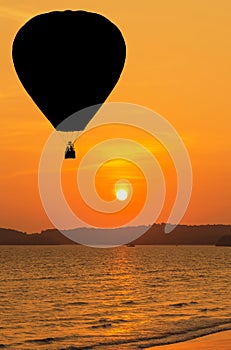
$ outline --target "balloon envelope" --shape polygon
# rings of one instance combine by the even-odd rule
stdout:
[[[77,111],[92,105],[98,105],[91,115],[86,115],[84,120],[77,120],[74,126],[66,126],[66,131],[77,130],[82,130],[94,115],[101,104],[105,101],[117,82],[119,78],[124,65],[126,54],[126,47],[122,34],[114,24],[101,15],[83,11],[68,11],[61,12],[57,11],[38,15],[29,20],[17,33],[13,43],[13,60],[16,71],[21,82],[30,96],[54,127],[60,130],[58,125],[69,116]]]

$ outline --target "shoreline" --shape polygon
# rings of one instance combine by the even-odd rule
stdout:
[[[146,349],[153,350],[186,350],[184,349],[191,350],[230,350],[231,348],[231,330],[227,330],[225,331],[221,331],[211,334],[203,336],[201,336],[191,340],[179,342],[171,344],[163,345],[158,345],[149,347]]]

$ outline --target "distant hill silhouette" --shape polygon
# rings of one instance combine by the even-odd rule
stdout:
[[[179,225],[169,234],[165,234],[164,231],[165,224],[155,224],[141,237],[134,241],[135,244],[155,244],[159,245],[163,244],[184,245],[215,245],[220,238],[225,235],[231,236],[231,225],[194,225],[190,226],[186,225]]]
[[[165,224],[155,224],[150,227],[146,233],[134,241],[134,244],[139,245],[153,245],[151,244],[160,245],[221,245],[230,246],[231,238],[231,225],[201,225],[197,226],[179,225],[169,234],[165,234],[164,231]],[[0,245],[53,245],[76,244],[63,235],[56,229],[50,229],[39,233],[27,234],[27,233],[5,228],[0,228]],[[78,230],[84,231],[93,230],[97,233],[97,229],[79,228]],[[136,227],[130,227],[129,230],[140,230],[140,226]],[[118,230],[121,232],[122,228],[114,230]]]
[[[231,246],[231,235],[227,235],[223,236],[216,242],[216,246]]]
[[[27,233],[9,229],[0,228],[0,245],[55,245],[70,244],[74,244],[74,242],[70,240],[60,233],[58,230],[54,229],[43,231],[41,233],[27,234]]]

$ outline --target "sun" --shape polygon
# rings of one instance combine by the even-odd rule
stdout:
[[[123,201],[127,199],[128,195],[127,191],[123,189],[120,189],[116,191],[116,196],[118,200]]]

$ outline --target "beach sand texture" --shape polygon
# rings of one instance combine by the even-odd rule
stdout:
[[[198,338],[185,342],[178,343],[174,344],[161,346],[156,346],[149,349],[158,350],[231,350],[231,332],[230,330],[228,331],[218,332],[218,333]]]

